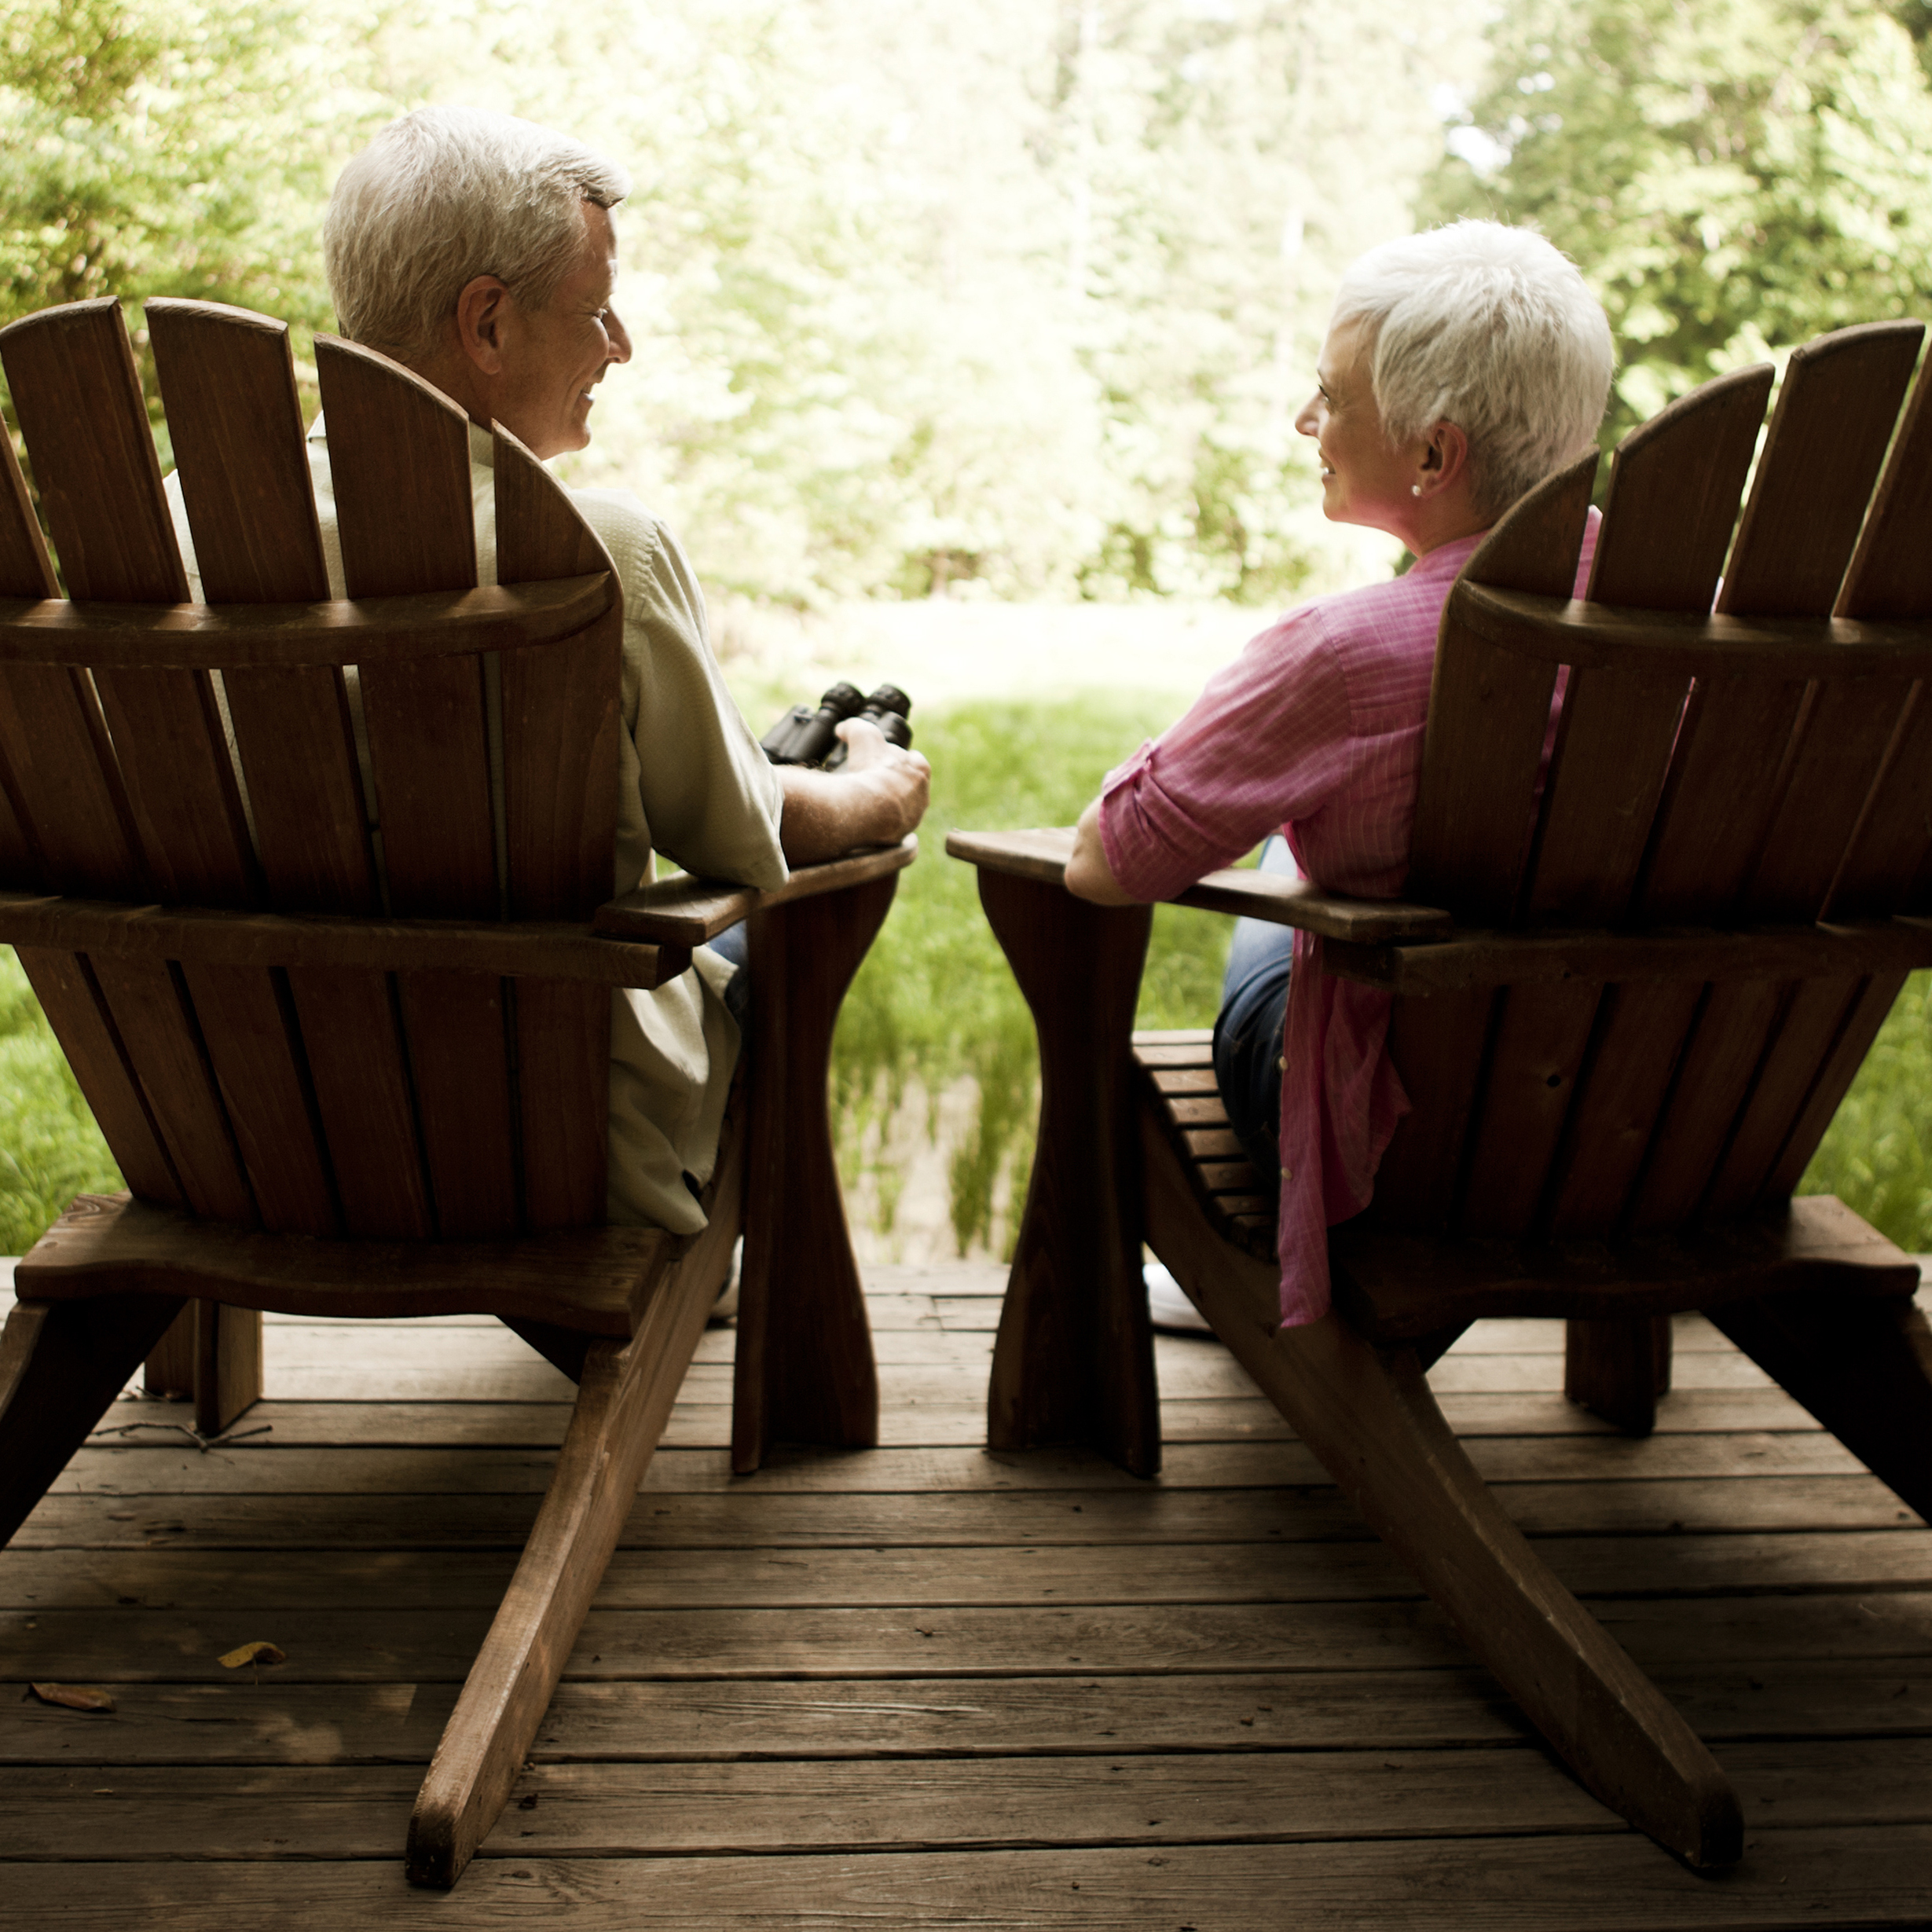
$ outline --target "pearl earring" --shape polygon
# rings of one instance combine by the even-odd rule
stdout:
[[[1422,493],[1421,486],[1418,484],[1413,484],[1411,491],[1412,496],[1420,497]]]

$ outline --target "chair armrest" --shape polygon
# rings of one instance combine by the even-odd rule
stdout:
[[[918,836],[911,834],[898,845],[860,851],[828,862],[794,870],[784,885],[768,891],[687,875],[654,883],[607,903],[593,915],[593,931],[603,937],[685,948],[707,942],[751,914],[791,901],[849,888],[886,875],[911,864],[917,855]]]
[[[1447,937],[1454,929],[1451,917],[1446,911],[1388,900],[1369,900],[1325,893],[1308,885],[1248,869],[1227,868],[1212,873],[1173,897],[1170,903],[1252,918],[1307,930],[1328,938],[1368,944]],[[951,832],[945,848],[951,856],[985,868],[1046,883],[1061,885],[1076,837],[1072,828],[1047,828],[1000,833]]]

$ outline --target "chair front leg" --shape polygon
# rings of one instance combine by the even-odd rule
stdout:
[[[757,1468],[770,1443],[783,1439],[856,1447],[877,1444],[878,1392],[870,1330],[840,1190],[829,1116],[827,1084],[833,1033],[842,998],[892,904],[896,872],[845,889],[781,904],[751,915],[748,960],[751,988],[750,1159],[745,1198],[745,1241],[736,1338],[732,1466],[740,1474]]]
[[[143,1358],[185,1305],[180,1297],[125,1295],[15,1303],[0,1334],[0,1545],[11,1537],[88,1435]]]
[[[1140,1206],[1131,1087],[1131,1033],[1152,919],[1151,907],[1104,908],[1072,897],[1062,886],[981,868],[981,902],[1036,1020],[1041,1075],[1041,1107],[1036,1155],[999,1329],[988,1396],[988,1445],[1006,1450],[1072,1441],[1091,1445],[1134,1474],[1151,1476],[1160,1468],[1161,1439],[1151,1336],[1140,1265]]]

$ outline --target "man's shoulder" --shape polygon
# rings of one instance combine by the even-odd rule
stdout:
[[[667,524],[631,493],[620,489],[591,487],[568,489],[572,502],[622,569],[628,559],[642,563],[660,555],[678,555],[676,542]]]

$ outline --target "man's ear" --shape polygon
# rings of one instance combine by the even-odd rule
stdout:
[[[1469,466],[1468,438],[1459,426],[1445,420],[1435,424],[1428,433],[1421,460],[1417,493],[1436,494],[1467,477]]]
[[[500,278],[486,274],[475,277],[461,290],[456,302],[456,323],[458,343],[464,356],[484,375],[493,376],[502,372],[505,328],[511,299],[508,287]]]

